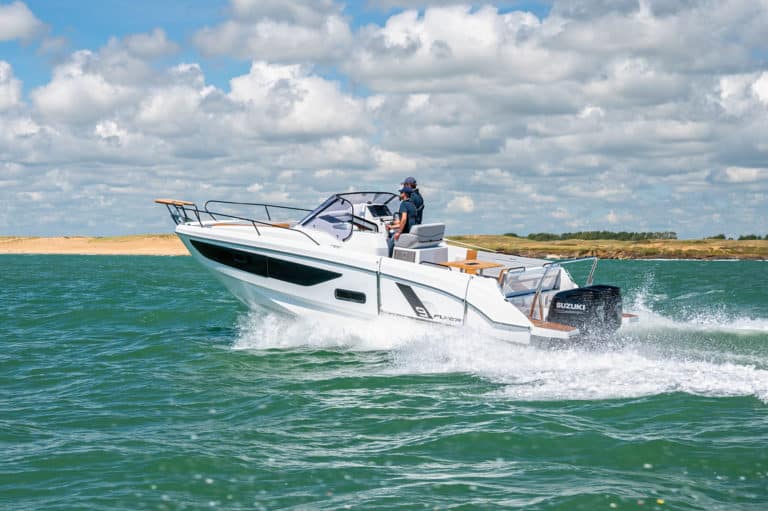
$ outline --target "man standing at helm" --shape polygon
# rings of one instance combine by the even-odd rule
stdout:
[[[386,224],[385,226],[389,234],[388,241],[388,256],[392,257],[395,244],[398,240],[401,234],[410,232],[411,227],[415,224],[416,212],[416,208],[411,200],[412,190],[409,186],[405,185],[399,191],[401,201],[397,219],[391,224]]]
[[[420,225],[422,222],[422,217],[424,206],[424,201],[418,189],[416,179],[409,176],[403,181],[402,185],[410,187],[412,191],[410,199],[416,209],[415,224]]]

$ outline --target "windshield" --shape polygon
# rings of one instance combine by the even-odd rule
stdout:
[[[300,223],[301,226],[310,228],[324,232],[338,239],[343,241],[347,239],[351,236],[353,227],[352,221],[353,211],[352,204],[348,201],[335,195],[325,201],[317,208],[308,214]]]
[[[327,199],[300,221],[300,226],[310,228],[324,232],[340,240],[345,241],[350,238],[355,226],[363,230],[378,231],[377,226],[369,221],[354,215],[354,206],[361,204],[374,204],[394,206],[400,205],[396,194],[385,192],[350,192],[352,193],[335,194]]]
[[[394,203],[398,201],[398,196],[395,194],[387,192],[351,192],[349,193],[345,193],[337,194],[336,196],[346,199],[354,205],[361,204],[376,204],[387,205],[391,208]]]

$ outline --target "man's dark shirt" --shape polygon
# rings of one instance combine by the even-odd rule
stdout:
[[[411,200],[414,205],[416,210],[415,221],[416,224],[422,224],[422,219],[424,204],[423,198],[417,188],[411,195]]]
[[[410,232],[411,228],[416,222],[417,213],[414,204],[410,198],[401,202],[399,209],[400,217],[402,220],[402,214],[406,212],[407,216],[406,224],[401,232],[405,233]]]

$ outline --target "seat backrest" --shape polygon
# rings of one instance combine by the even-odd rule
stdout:
[[[438,245],[443,239],[445,228],[445,224],[439,223],[434,223],[430,224],[422,224],[412,226],[409,233],[401,235],[400,239],[396,245],[405,248],[426,248]]]
[[[441,241],[443,238],[445,230],[445,224],[441,223],[433,223],[429,224],[421,224],[412,226],[410,233],[411,234],[418,236],[420,241]]]

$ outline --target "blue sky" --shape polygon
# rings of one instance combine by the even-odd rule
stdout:
[[[765,4],[744,1],[634,0],[506,1],[460,5],[447,0],[339,2],[332,0],[112,1],[0,0],[0,161],[0,234],[120,234],[167,230],[166,219],[149,205],[155,196],[176,196],[201,202],[209,198],[270,201],[310,207],[331,192],[353,188],[393,189],[404,175],[418,175],[434,220],[446,221],[451,232],[557,232],[581,230],[672,230],[687,238],[713,234],[768,233],[768,77]],[[126,212],[118,217],[93,216],[93,204]]]
[[[187,43],[196,30],[203,26],[216,24],[226,19],[229,5],[225,0],[212,1],[184,0],[165,1],[129,0],[110,0],[106,2],[97,0],[27,0],[26,5],[47,25],[48,35],[53,38],[61,38],[66,50],[103,47],[111,38],[149,31],[160,26],[172,40]],[[50,79],[51,65],[61,54],[57,52],[46,52],[34,41],[0,41],[0,55],[13,65],[19,75],[24,76],[26,90],[44,84]],[[209,82],[223,88],[228,86],[229,78],[247,71],[250,62],[246,60],[221,57],[205,59],[192,44],[183,44],[181,52],[171,58],[178,62],[201,62]],[[344,2],[344,14],[349,17],[350,25],[356,28],[372,23],[381,25],[392,15],[402,11],[403,7],[380,7],[364,1]],[[529,2],[500,2],[500,13],[516,9],[528,10],[543,18],[549,10],[548,2]]]
[[[126,0],[110,0],[106,2],[95,0],[30,0],[25,3],[40,20],[47,24],[48,35],[53,38],[62,38],[65,53],[80,49],[97,49],[107,44],[111,37],[122,37],[135,33],[148,32],[157,27],[163,28],[171,40],[186,42],[198,27],[208,24],[213,24],[226,19],[227,2],[184,0],[169,2]],[[0,42],[3,58],[12,63],[20,75],[24,76],[26,89],[44,84],[50,79],[52,63],[62,56],[59,52],[47,53],[37,43],[17,40]],[[210,69],[209,80],[224,86],[230,76],[248,69],[248,63],[219,59],[205,67]],[[192,45],[184,45],[181,52],[173,57],[172,61],[199,61],[201,57]]]

